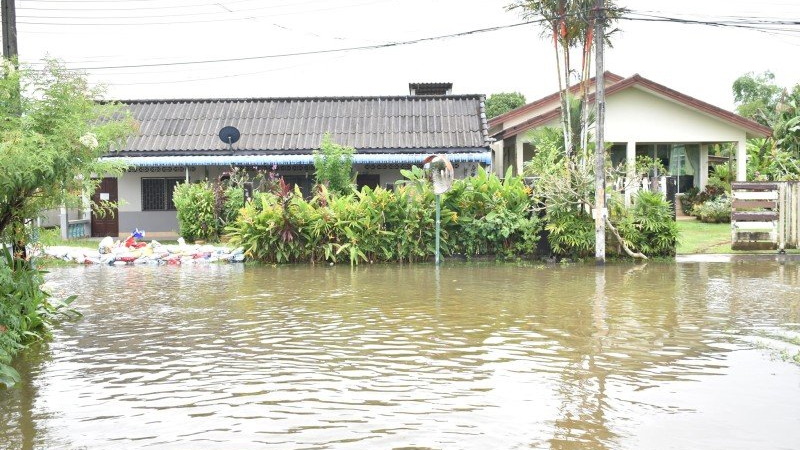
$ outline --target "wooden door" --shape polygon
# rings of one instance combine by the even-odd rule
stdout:
[[[110,236],[116,239],[119,234],[119,220],[117,207],[100,216],[93,209],[91,217],[91,237],[101,237]],[[95,204],[99,204],[103,201],[118,202],[118,180],[115,178],[103,178],[92,199]]]

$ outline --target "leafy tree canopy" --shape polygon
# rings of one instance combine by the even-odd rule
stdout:
[[[783,92],[782,88],[774,83],[774,74],[768,70],[762,73],[757,74],[750,72],[736,79],[733,84],[732,88],[734,96],[734,100],[737,105],[737,113],[743,116],[755,120],[764,125],[770,126],[770,119]]]
[[[84,75],[66,69],[56,61],[48,60],[42,70],[17,69],[12,62],[3,59],[0,77],[0,242],[13,242],[23,249],[26,242],[26,224],[43,211],[63,204],[78,197],[81,192],[92,192],[99,181],[92,177],[98,174],[118,173],[122,168],[97,159],[134,130],[134,122],[117,104],[100,102],[102,89],[90,87]]]
[[[792,158],[800,158],[800,83],[795,84],[791,89],[782,87],[774,83],[774,76],[771,72],[767,71],[757,75],[751,72],[737,79],[733,85],[733,91],[738,113],[755,120],[762,124],[772,128],[772,136],[762,148],[773,147],[773,152],[788,152],[788,156]],[[771,158],[778,158],[775,154]]]
[[[491,119],[512,110],[523,106],[526,102],[524,95],[518,92],[504,92],[492,94],[487,98],[485,103],[487,118]]]

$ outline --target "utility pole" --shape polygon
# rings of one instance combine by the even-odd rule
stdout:
[[[2,33],[3,55],[6,59],[16,60],[18,55],[16,23],[15,0],[0,0],[2,17]]]
[[[605,223],[607,212],[605,197],[605,152],[604,131],[605,109],[604,62],[604,31],[605,27],[604,20],[604,0],[596,0],[594,41],[596,48],[596,87],[595,91],[596,109],[596,137],[595,160],[595,207],[594,211],[595,227],[595,258],[598,265],[605,265]]]

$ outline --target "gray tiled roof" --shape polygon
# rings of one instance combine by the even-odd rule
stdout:
[[[241,133],[241,139],[232,146],[237,153],[261,153],[265,152],[306,153],[318,148],[324,134],[328,132],[335,143],[354,147],[360,152],[378,152],[385,151],[404,152],[437,150],[446,152],[488,150],[488,132],[482,95],[450,95],[444,96],[277,98],[249,99],[137,100],[123,101],[140,125],[138,134],[128,140],[122,151],[130,156],[152,154],[178,154],[182,155],[218,153],[229,149],[217,136],[223,126],[235,126]]]

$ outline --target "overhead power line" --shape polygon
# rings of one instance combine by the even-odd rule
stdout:
[[[403,46],[438,40],[448,39],[483,33],[527,25],[538,21],[528,21],[507,25],[497,26],[437,36],[418,38],[409,40],[369,45],[340,48],[286,53],[243,57],[171,62],[98,66],[70,67],[75,70],[108,70],[128,68],[153,67],[180,66],[247,61],[299,56],[336,53],[343,52],[369,50]]]

